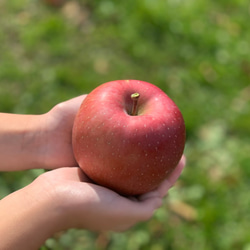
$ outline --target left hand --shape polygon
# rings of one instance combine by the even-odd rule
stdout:
[[[87,95],[82,95],[58,104],[47,113],[43,115],[44,125],[43,123],[44,128],[43,131],[45,131],[43,153],[43,159],[42,163],[43,167],[47,169],[51,169],[68,166],[72,167],[77,165],[73,154],[72,145],[72,129],[74,121],[75,116],[82,102]]]

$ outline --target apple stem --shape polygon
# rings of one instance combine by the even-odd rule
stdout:
[[[138,93],[134,93],[131,95],[131,99],[133,100],[132,112],[131,113],[132,116],[136,116],[138,113],[138,100],[140,96],[140,94]]]

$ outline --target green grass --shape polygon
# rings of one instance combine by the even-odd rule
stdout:
[[[25,113],[39,114],[47,111],[59,102],[90,91],[101,83],[118,79],[139,79],[153,83],[163,89],[179,106],[185,119],[187,131],[186,155],[188,160],[186,168],[177,184],[171,191],[162,208],[157,211],[153,219],[139,225],[125,233],[98,234],[82,230],[72,230],[59,234],[48,240],[42,249],[65,249],[152,250],[184,250],[188,249],[201,250],[250,250],[250,215],[249,211],[250,199],[250,146],[249,142],[250,132],[250,33],[249,24],[250,6],[247,0],[196,1],[168,0],[116,1],[112,0],[92,1],[88,0],[76,1],[67,1],[62,8],[52,8],[37,0],[13,0],[0,2],[0,108],[2,112]],[[12,173],[0,173],[0,193],[1,197],[31,182],[43,170]]]

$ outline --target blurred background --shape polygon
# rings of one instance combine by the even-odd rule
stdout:
[[[83,230],[71,230],[59,233],[47,241],[41,250],[51,249],[55,250],[66,249],[151,250],[232,250],[250,250],[250,92],[250,4],[248,0],[220,0],[216,1],[196,0],[128,0],[124,1],[106,0],[70,0],[66,1],[54,0],[0,0],[0,112],[38,114],[46,112],[58,103],[90,91],[102,83],[119,79],[137,79],[150,82],[161,88],[172,98],[182,111],[186,123],[187,139],[185,153],[187,157],[187,166],[178,182],[171,190],[162,207],[155,214],[152,220],[138,225],[125,233],[94,233]],[[1,198],[29,183],[44,171],[42,169],[11,173],[0,173],[0,194]]]

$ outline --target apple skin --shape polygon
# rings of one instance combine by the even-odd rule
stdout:
[[[111,189],[123,195],[137,195],[145,193],[155,189],[177,165],[183,153],[185,144],[185,127],[182,115],[175,103],[160,89],[151,83],[135,80],[119,80],[105,83],[99,86],[95,89],[84,99],[76,116],[73,127],[72,138],[73,149],[76,160],[81,168],[91,180],[98,184]],[[133,103],[130,95],[137,92],[141,95],[138,101],[138,114],[134,116],[130,115],[132,109]]]

